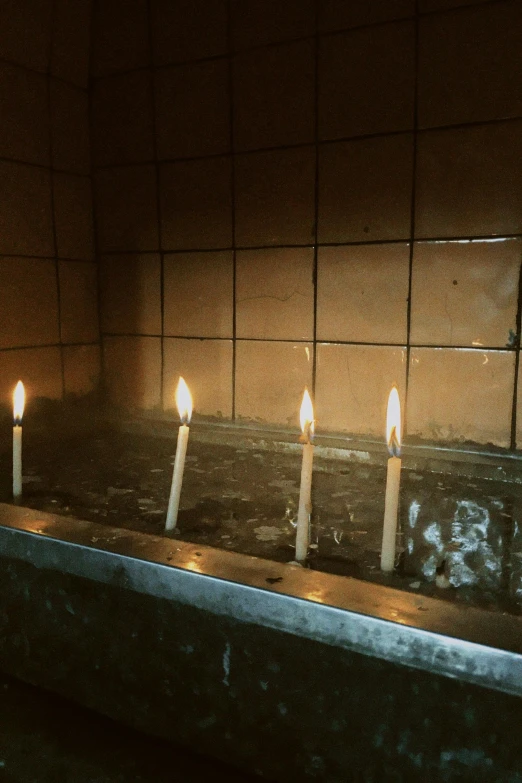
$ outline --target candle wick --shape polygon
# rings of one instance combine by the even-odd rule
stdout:
[[[392,457],[399,457],[401,452],[399,440],[397,436],[397,430],[395,424],[391,431],[389,440],[388,447],[389,452]]]
[[[313,439],[313,422],[306,421],[304,425],[303,431],[301,437],[300,435],[299,441],[304,444],[310,444]]]

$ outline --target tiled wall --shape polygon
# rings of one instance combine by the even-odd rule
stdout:
[[[88,109],[89,28],[91,15],[90,0],[7,0],[0,4],[0,402],[9,406],[14,385],[19,378],[23,379],[30,396],[59,399],[69,394],[84,395],[95,389],[101,372],[97,304],[97,273],[93,245]]]
[[[315,388],[317,429],[383,437],[387,392],[394,381],[406,402],[406,437],[515,446],[519,321],[518,301],[522,240],[522,7],[520,0],[477,2],[465,0],[368,0],[104,0],[95,10],[92,67],[93,146],[105,378],[112,403],[140,409],[172,409],[178,374],[186,376],[199,414],[252,419],[295,426],[304,384]],[[522,414],[518,420],[518,446],[522,444]]]

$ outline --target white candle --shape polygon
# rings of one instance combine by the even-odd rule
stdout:
[[[189,390],[183,378],[180,376],[176,392],[176,400],[181,422],[178,435],[171,489],[165,527],[166,531],[172,530],[176,528],[183,477],[184,467],[189,435],[189,425],[192,413],[192,398]]]
[[[13,498],[18,501],[22,494],[22,419],[25,403],[25,392],[23,384],[20,380],[15,387],[13,398],[13,417],[14,421],[13,432]]]
[[[394,385],[389,396],[387,414],[387,440],[390,456],[387,466],[387,473],[383,535],[381,553],[381,570],[385,572],[393,572],[395,561],[396,535],[398,516],[401,464],[400,454],[401,438],[401,426],[400,403],[397,389]]]
[[[314,417],[312,403],[307,389],[305,388],[300,414],[300,419],[302,432],[303,454],[298,512],[296,537],[295,558],[297,562],[303,562],[307,557],[309,542],[310,517],[312,509],[311,501],[312,468],[314,447],[311,442],[314,432]]]

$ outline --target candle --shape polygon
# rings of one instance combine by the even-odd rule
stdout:
[[[314,432],[314,418],[312,402],[307,389],[305,387],[300,413],[300,421],[302,432],[300,440],[303,444],[303,453],[296,536],[295,559],[299,563],[303,562],[307,556],[309,541],[309,532],[311,509],[311,487],[312,479],[313,447],[312,440]]]
[[[13,430],[13,498],[18,501],[22,494],[22,419],[25,403],[25,392],[23,383],[19,381],[15,388],[13,396],[13,417],[14,421]]]
[[[394,568],[400,482],[401,462],[400,456],[401,438],[401,424],[400,401],[397,389],[394,385],[388,398],[386,433],[388,448],[390,455],[387,467],[387,476],[385,500],[385,508],[383,534],[381,554],[381,570],[385,572],[392,572]]]
[[[192,413],[192,398],[186,382],[180,376],[176,392],[176,401],[181,423],[178,434],[177,444],[171,488],[165,528],[167,531],[175,529],[177,520],[183,476],[184,466],[187,448],[189,433],[189,425]]]

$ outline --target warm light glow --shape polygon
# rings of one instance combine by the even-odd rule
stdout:
[[[189,569],[198,573],[202,573],[203,571],[202,565],[200,564],[196,558],[192,558],[185,563],[185,567]]]
[[[386,427],[386,437],[389,451],[394,456],[400,455],[401,439],[401,415],[399,394],[396,386],[392,386],[388,401]]]
[[[24,412],[25,402],[25,390],[22,381],[19,381],[16,386],[13,395],[13,414],[14,420],[16,424],[21,424],[22,417]]]
[[[314,415],[312,402],[307,388],[305,388],[300,413],[300,424],[304,436],[309,439],[314,436]]]
[[[191,419],[193,406],[192,396],[184,379],[180,376],[176,392],[176,403],[182,424],[189,424]]]

